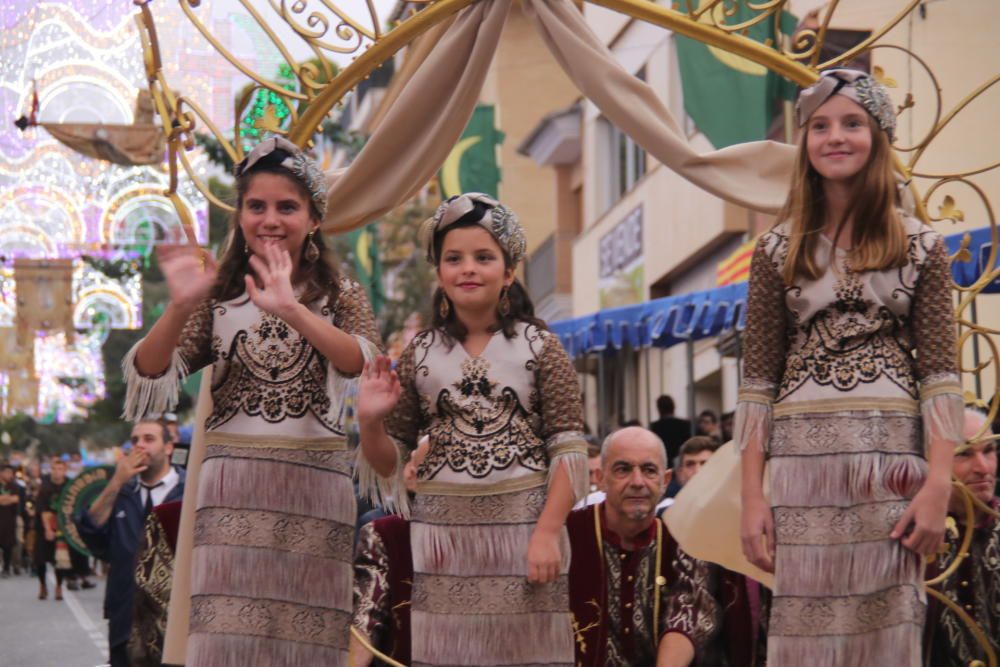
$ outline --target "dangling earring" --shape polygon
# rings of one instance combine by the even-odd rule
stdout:
[[[314,263],[320,258],[320,252],[318,246],[314,243],[313,237],[316,230],[313,230],[308,233],[305,255],[304,255],[307,262]]]
[[[450,313],[450,303],[447,297],[442,290],[441,297],[441,301],[439,307],[439,315],[442,320],[447,320]]]
[[[501,317],[505,318],[509,316],[511,308],[511,305],[509,297],[509,286],[504,286],[501,291],[500,299],[498,303],[498,311]]]
[[[244,247],[244,253],[245,255],[249,255],[250,253],[250,249],[248,243],[245,242]]]

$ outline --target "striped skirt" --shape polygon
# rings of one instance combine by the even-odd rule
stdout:
[[[572,667],[574,657],[568,590],[569,541],[564,527],[561,542],[562,561],[559,579],[547,585],[534,585],[527,582],[527,544],[546,499],[544,475],[533,488],[502,492],[476,491],[476,484],[419,485],[411,526],[414,573],[412,608],[412,667],[489,666],[520,667],[549,666]],[[465,487],[465,494],[455,489],[437,489],[433,486]]]
[[[198,490],[192,559],[192,603],[186,667],[243,667],[247,665],[346,665],[352,596],[352,550],[356,507],[350,475],[350,457],[342,438],[283,440],[209,433]]]
[[[767,646],[768,666],[779,667],[806,665],[813,667],[856,665],[885,665],[921,667],[921,635],[926,603],[922,584],[923,560],[888,536],[926,476],[920,417],[872,411],[827,414],[802,414],[775,418],[770,446],[771,499],[776,529],[776,577]]]

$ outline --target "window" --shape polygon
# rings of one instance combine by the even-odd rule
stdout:
[[[609,196],[609,206],[622,198],[646,172],[646,151],[638,145],[627,135],[609,122],[605,120],[609,130],[611,167],[610,171]]]

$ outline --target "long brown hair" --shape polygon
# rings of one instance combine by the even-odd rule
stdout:
[[[245,275],[252,274],[249,263],[250,254],[247,250],[247,243],[239,222],[244,199],[254,176],[263,173],[284,176],[309,205],[310,216],[315,222],[322,219],[304,184],[299,181],[292,172],[276,163],[288,155],[278,149],[256,164],[251,170],[240,175],[236,180],[236,209],[231,219],[228,240],[221,259],[216,283],[213,289],[213,297],[218,301],[226,301],[237,298],[245,292]],[[299,301],[308,306],[327,296],[332,304],[339,292],[339,272],[321,232],[312,235],[312,241],[319,250],[319,258],[314,262],[305,261],[301,255],[293,258],[297,265],[299,279],[303,281],[304,290]]]
[[[497,311],[497,324],[493,331],[503,331],[505,338],[510,339],[516,335],[515,325],[519,322],[525,322],[541,329],[547,329],[545,322],[535,316],[532,301],[527,291],[516,277],[506,291],[511,306],[506,314]],[[447,297],[442,287],[438,287],[433,296],[432,327],[441,330],[451,339],[464,342],[468,334],[468,330],[458,317],[453,306],[449,302],[448,315],[442,318],[441,311],[442,303]],[[483,217],[486,207],[478,201],[475,208],[465,216],[433,236],[434,254],[439,266],[441,259],[441,252],[444,239],[451,230],[472,227],[482,228],[478,221]],[[503,257],[505,269],[512,270],[514,266],[510,256],[503,247],[497,244]]]
[[[899,200],[890,142],[886,133],[874,125],[869,117],[872,139],[871,152],[866,163],[854,178],[854,191],[844,218],[838,222],[834,239],[835,244],[847,219],[853,217],[848,267],[857,272],[905,266],[907,259],[907,239],[902,220],[897,210]],[[807,148],[808,125],[801,138],[797,153],[793,181],[788,197],[778,217],[778,222],[789,221],[791,225],[788,252],[782,273],[785,284],[792,285],[798,276],[816,281],[828,267],[818,266],[815,259],[816,248],[827,220],[827,208],[822,176],[810,164]]]

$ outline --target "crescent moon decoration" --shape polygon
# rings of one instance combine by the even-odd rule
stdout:
[[[460,173],[460,166],[463,154],[483,138],[479,136],[463,138],[457,143],[445,161],[441,168],[441,182],[442,192],[445,197],[457,195],[462,193]]]
[[[710,53],[724,65],[745,74],[755,76],[765,76],[769,70],[765,66],[715,46],[706,45]],[[724,8],[722,3],[717,4],[708,12],[703,11],[704,5],[712,0],[700,0],[698,10],[700,23],[713,26],[725,24],[725,17]]]

